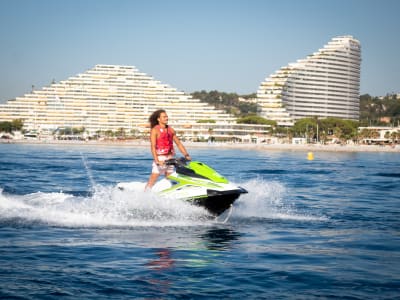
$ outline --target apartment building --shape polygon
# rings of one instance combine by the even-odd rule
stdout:
[[[331,117],[354,120],[359,120],[359,96],[361,53],[360,42],[351,36],[341,36],[333,38],[322,48],[305,58],[281,68],[262,82],[257,92],[257,102],[259,106],[259,114],[266,119],[276,120],[279,125],[292,125],[296,120],[309,117],[318,117],[322,118]]]
[[[139,72],[135,67],[129,66],[103,65],[96,65],[94,68],[58,83],[54,83],[49,86],[9,101],[5,104],[0,105],[0,119],[7,121],[18,119],[24,119],[25,128],[29,130],[33,129],[67,127],[85,127],[87,131],[94,132],[100,130],[111,130],[139,128],[147,125],[149,116],[154,110],[162,108],[168,111],[172,123],[180,124],[193,123],[199,120],[211,120],[221,123],[235,123],[235,118],[205,103],[156,80],[147,74]]]
[[[25,130],[41,132],[65,128],[83,128],[91,135],[101,132],[123,130],[128,133],[133,131],[140,135],[149,133],[148,116],[157,109],[166,109],[170,118],[170,123],[180,135],[188,139],[208,139],[210,136],[225,140],[246,140],[266,136],[270,130],[271,126],[236,124],[236,118],[214,107],[178,90],[160,82],[131,66],[107,65],[96,65],[94,68],[65,80],[17,98],[0,105],[0,121],[9,121],[22,118]]]

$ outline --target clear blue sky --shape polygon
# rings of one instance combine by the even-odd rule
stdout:
[[[264,79],[281,67],[305,57],[323,47],[332,37],[340,35],[352,35],[362,43],[361,94],[368,93],[375,96],[400,92],[400,1],[396,0],[222,0],[136,0],[0,0],[0,103],[30,91],[32,85],[39,88],[50,84],[53,79],[59,81],[83,72],[98,64],[110,64],[131,65],[163,82],[188,93],[199,90],[216,90],[241,94],[254,93]]]

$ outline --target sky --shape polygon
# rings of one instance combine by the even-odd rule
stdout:
[[[203,90],[236,93],[241,95],[255,93],[262,81],[280,68],[317,51],[336,36],[351,35],[361,42],[362,54],[360,94],[377,96],[400,92],[400,1],[394,0],[183,0],[0,0],[0,103],[31,92],[32,86],[38,89],[87,71],[97,64],[111,64],[132,66],[162,82],[187,93]]]

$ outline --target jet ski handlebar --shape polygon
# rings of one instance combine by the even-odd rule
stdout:
[[[173,158],[166,160],[165,159],[165,163],[166,165],[181,166],[185,166],[189,160],[188,160],[183,157],[179,157],[181,158]]]

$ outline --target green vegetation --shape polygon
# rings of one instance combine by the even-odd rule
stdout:
[[[257,111],[257,104],[248,102],[243,102],[239,101],[239,98],[249,99],[250,98],[256,98],[256,94],[244,95],[239,95],[235,93],[229,93],[219,92],[214,90],[209,92],[203,90],[199,92],[192,92],[192,97],[200,100],[214,106],[216,108],[224,111],[233,115],[237,117],[245,116],[251,114],[255,114]]]
[[[0,132],[5,132],[10,133],[14,131],[17,131],[22,130],[23,124],[22,120],[18,119],[16,120],[14,120],[11,122],[6,121],[0,122]]]
[[[360,122],[335,118],[317,119],[319,118],[308,118],[299,120],[290,128],[278,126],[275,121],[267,120],[256,115],[257,111],[257,103],[239,101],[240,97],[245,99],[256,98],[256,94],[244,95],[240,96],[234,93],[226,93],[215,91],[207,92],[203,91],[191,93],[193,97],[210,104],[228,113],[232,114],[238,118],[237,123],[248,124],[263,124],[272,126],[272,133],[277,136],[300,137],[304,137],[310,140],[319,141],[323,143],[330,139],[335,139],[341,142],[348,140],[356,140],[362,138],[369,137],[377,133],[364,131],[358,134],[358,127],[371,126],[379,126],[398,125],[400,122],[400,101],[395,94],[388,94],[382,99],[365,94],[360,96]]]
[[[211,119],[203,119],[201,120],[197,120],[196,124],[197,123],[216,123],[216,121]]]
[[[368,94],[360,95],[360,126],[378,126],[387,125],[387,121],[390,119],[389,123],[397,125],[400,121],[400,101],[395,94],[387,94],[382,100],[377,97],[373,97]],[[383,118],[387,118],[386,122]]]
[[[58,135],[78,135],[82,134],[85,130],[85,128],[83,127],[78,127],[80,128],[74,127],[68,127],[64,128],[61,128],[57,130]]]
[[[344,142],[348,140],[354,140],[354,141],[358,139],[358,130],[359,122],[350,120],[344,120],[336,118],[328,118],[324,119],[312,118],[306,118],[297,121],[292,128],[289,129],[294,137],[303,137],[310,141],[315,140],[324,143],[331,139],[336,138],[339,142]]]
[[[369,126],[378,125],[382,126],[387,125],[388,118],[392,124],[398,124],[400,121],[400,101],[395,94],[388,94],[382,99],[365,94],[360,96],[360,126]],[[256,94],[243,95],[239,95],[235,93],[227,93],[216,91],[212,91],[208,92],[204,90],[193,92],[191,95],[195,98],[212,105],[218,109],[224,110],[225,112],[233,114],[235,117],[242,118],[254,115],[257,113],[257,103],[239,101],[239,98],[249,99],[256,98]]]
[[[240,101],[239,99],[252,99],[256,98],[256,94],[242,95],[213,91],[208,92],[204,91],[191,93],[193,97],[214,106],[218,109],[223,110],[237,117],[237,124],[254,124],[271,125],[271,135],[282,137],[305,137],[309,142],[316,141],[323,143],[333,139],[339,142],[344,142],[350,140],[356,141],[365,138],[376,138],[377,133],[375,130],[365,129],[358,133],[358,127],[377,126],[387,126],[400,124],[400,101],[395,94],[388,94],[381,99],[377,97],[373,97],[367,94],[360,96],[360,122],[335,118],[328,118],[324,119],[314,118],[307,118],[299,120],[291,127],[277,126],[276,121],[268,120],[257,115],[257,104],[253,102]],[[135,131],[129,133],[124,130],[124,128],[120,128],[115,132],[108,130],[104,132],[97,131],[98,135],[103,135],[107,137],[128,138],[142,135]],[[22,130],[23,126],[23,121],[18,119],[11,122],[6,121],[0,122],[0,132],[12,133],[14,131]],[[58,135],[81,135],[85,130],[84,126],[79,128],[63,128],[58,130]],[[400,138],[399,133],[392,133],[388,132],[386,138],[396,141]],[[210,119],[197,120],[197,123],[214,123],[217,121]],[[210,135],[213,131],[210,127]]]
[[[238,119],[237,122],[239,124],[255,124],[270,125],[274,127],[277,126],[277,122],[272,120],[268,120],[259,116],[255,115],[248,115],[250,116],[243,117]]]

